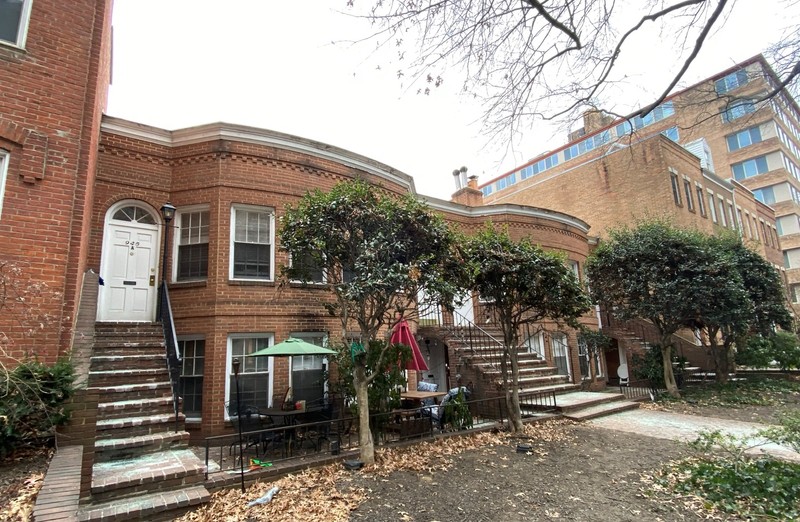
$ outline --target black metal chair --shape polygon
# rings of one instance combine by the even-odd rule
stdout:
[[[241,411],[237,412],[235,405],[229,405],[228,409],[230,420],[237,434],[238,434],[241,427],[242,441],[242,453],[251,448],[255,448],[256,456],[259,459],[262,453],[266,454],[268,448],[270,444],[277,446],[277,443],[282,441],[283,434],[280,430],[272,431],[268,431],[275,426],[271,418],[260,415],[258,408],[253,406],[245,405],[241,406]],[[234,446],[238,446],[239,441],[232,443],[228,454],[233,453]]]

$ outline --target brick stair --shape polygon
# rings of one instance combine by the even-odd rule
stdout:
[[[82,507],[78,515],[80,521],[143,520],[169,520],[191,507],[207,501],[210,495],[203,485],[205,470],[204,464],[188,448],[189,435],[184,429],[184,418],[181,413],[176,420],[161,328],[158,324],[124,323],[97,323],[95,330],[95,343],[89,375],[89,387],[97,391],[104,402],[99,404],[96,428],[95,459],[92,478],[91,503]]]

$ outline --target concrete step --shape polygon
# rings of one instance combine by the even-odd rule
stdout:
[[[534,387],[522,388],[520,390],[520,395],[531,393],[556,392],[558,398],[562,394],[579,390],[581,386],[580,384],[565,383],[561,384],[554,384]]]
[[[609,415],[620,412],[639,408],[639,402],[623,400],[618,400],[612,402],[602,403],[565,413],[563,417],[576,421],[583,421]]]
[[[89,382],[91,387],[101,387],[120,386],[134,384],[148,384],[169,381],[169,373],[166,364],[163,368],[139,369],[125,369],[94,371],[89,371]]]
[[[167,367],[166,357],[165,353],[135,353],[131,354],[123,354],[93,355],[91,358],[91,371],[110,371],[124,369],[161,369]]]
[[[624,394],[619,393],[597,392],[591,392],[576,391],[562,394],[557,397],[557,402],[558,410],[566,415],[579,410],[601,404],[625,400]]]
[[[78,512],[78,520],[82,522],[103,522],[124,521],[135,519],[144,520],[171,520],[179,516],[189,508],[203,504],[210,500],[210,494],[204,486],[198,485],[171,491],[151,493],[137,496],[126,500],[115,500],[103,503],[92,504],[84,507]]]
[[[147,399],[163,397],[172,397],[172,387],[168,378],[159,382],[155,382],[134,384],[125,384],[113,386],[98,386],[94,385],[89,388],[97,391],[104,400],[109,401],[121,401],[141,399]]]
[[[175,430],[176,419],[174,413],[147,415],[121,418],[103,419],[96,422],[96,437],[98,440],[102,439],[125,438],[151,434],[168,432]],[[177,421],[180,430],[185,419],[183,414],[179,412]]]
[[[147,454],[135,458],[98,463],[93,466],[93,472],[91,492],[94,501],[122,500],[124,498],[159,491],[170,491],[188,486],[199,485],[204,481],[205,464],[190,449],[176,449]]]
[[[519,367],[520,380],[539,377],[558,376],[556,367],[548,366],[538,366],[534,367]],[[494,367],[484,363],[482,364],[475,365],[481,369],[486,376],[497,379],[501,379],[502,375],[500,369],[494,365]]]
[[[147,454],[167,450],[186,448],[189,440],[189,433],[185,431],[172,431],[121,438],[103,439],[95,441],[95,462],[107,462],[116,460],[136,458]]]
[[[98,419],[105,419],[122,418],[140,416],[144,414],[163,414],[170,413],[174,411],[172,394],[168,396],[149,398],[141,398],[111,402],[106,402],[98,404]]]

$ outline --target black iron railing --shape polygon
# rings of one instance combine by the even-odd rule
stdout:
[[[179,388],[180,384],[181,362],[181,356],[178,345],[175,330],[172,312],[167,285],[163,282],[160,288],[159,313],[160,320],[162,324],[164,335],[168,368],[172,390],[173,398],[173,405],[175,417],[175,432],[179,431],[180,403]]]

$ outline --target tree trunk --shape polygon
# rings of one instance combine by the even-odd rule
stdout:
[[[717,384],[721,384],[723,385],[728,383],[728,376],[730,367],[729,364],[730,346],[726,343],[724,343],[720,346],[715,343],[714,350],[716,378],[715,379]]]
[[[508,352],[509,358],[511,365],[511,375],[512,377],[510,398],[508,406],[509,410],[509,426],[512,432],[521,432],[523,429],[519,396],[519,365],[517,357],[517,352],[515,349]]]
[[[369,418],[368,385],[365,368],[363,363],[357,361],[354,370],[354,380],[359,417],[359,435],[360,457],[363,462],[367,465],[372,465],[375,461],[375,456],[374,443],[370,429]]]
[[[672,355],[672,346],[668,340],[662,339],[662,344],[661,349],[665,383],[667,391],[672,397],[680,398],[680,393],[678,389],[674,374],[671,355]]]

